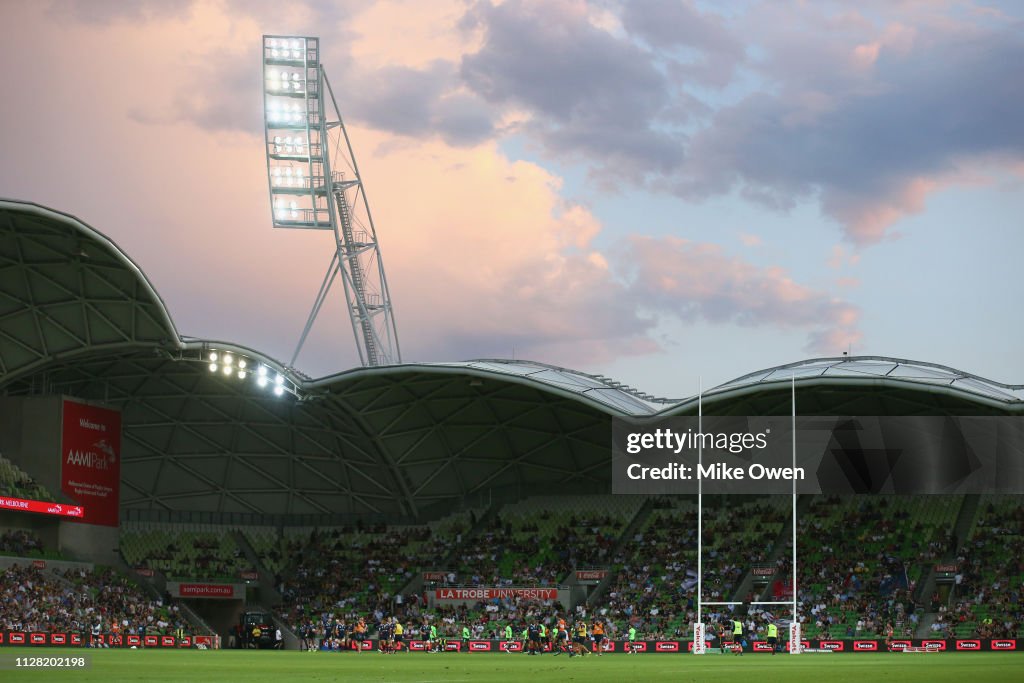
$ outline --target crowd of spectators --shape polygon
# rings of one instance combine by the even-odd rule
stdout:
[[[428,526],[396,527],[361,525],[311,532],[299,555],[292,571],[285,575],[279,586],[283,598],[282,611],[290,623],[299,623],[309,618],[329,612],[338,615],[374,615],[377,621],[393,612],[396,601],[400,606],[406,599],[397,592],[412,578],[413,573],[426,567],[441,565],[456,541],[466,529],[461,524],[446,527],[447,537],[441,538]]]
[[[1016,638],[1024,617],[1024,505],[989,502],[982,510],[973,534],[956,559],[957,571],[953,594],[953,607],[941,612],[944,631],[962,636]]]
[[[44,546],[40,538],[35,534],[27,530],[15,529],[4,532],[0,537],[0,554],[4,554],[18,556],[26,556],[36,554],[40,554],[44,551]]]
[[[150,599],[136,586],[110,569],[90,571],[79,569],[55,572],[32,566],[14,565],[0,571],[0,630],[91,633],[96,626],[104,633],[171,634],[179,627],[186,627],[176,605]]]

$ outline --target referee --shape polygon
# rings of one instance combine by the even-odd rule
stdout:
[[[773,656],[776,654],[778,635],[778,629],[775,622],[769,622],[767,629],[767,641],[771,647],[771,652]]]

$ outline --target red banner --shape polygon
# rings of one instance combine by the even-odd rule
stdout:
[[[446,577],[446,572],[442,571],[424,571],[423,574],[423,580],[426,582],[431,582],[444,581]]]
[[[1017,640],[999,639],[992,639],[990,645],[992,650],[1017,650]]]
[[[554,588],[443,588],[435,590],[435,599],[440,600],[486,600],[510,598],[516,597],[535,600],[555,600],[558,596],[558,590]]]
[[[853,641],[853,647],[854,651],[877,651],[878,647],[878,643],[875,641]]]
[[[823,640],[819,642],[819,649],[828,650],[837,652],[841,652],[845,650],[845,645],[844,641],[838,640]]]
[[[576,570],[576,577],[577,581],[599,581],[604,579],[607,575],[607,570]]]
[[[85,507],[82,522],[117,527],[119,519],[119,503],[121,440],[121,414],[117,411],[67,400],[63,400],[61,455],[61,488],[65,495]]]
[[[81,518],[85,514],[82,506],[63,505],[58,503],[23,499],[5,496],[0,496],[0,509],[4,509],[37,513],[65,517],[72,517]]]
[[[956,649],[964,651],[981,650],[981,641],[979,640],[969,639],[971,640],[956,640]]]
[[[138,567],[134,570],[139,576],[148,577],[154,577],[154,570],[150,568],[146,567]]]
[[[46,561],[41,559],[33,560],[33,567],[37,569],[44,569],[46,566]]]
[[[240,579],[247,581],[258,581],[259,575],[257,571],[251,570],[245,570],[240,573]]]

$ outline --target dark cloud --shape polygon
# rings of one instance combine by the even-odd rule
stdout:
[[[703,84],[719,86],[726,85],[744,58],[744,47],[719,16],[698,11],[691,2],[684,0],[671,1],[661,0],[634,0],[623,5],[621,18],[623,26],[630,35],[645,42],[653,48],[676,55],[673,72],[685,78],[691,78]]]
[[[496,114],[478,98],[458,91],[459,85],[453,66],[450,62],[436,61],[426,68],[388,67],[346,76],[350,86],[349,92],[356,96],[350,99],[351,117],[372,127],[407,136],[440,135],[448,144],[469,145],[479,143],[493,134],[492,119]]]
[[[784,84],[778,94],[756,94],[718,112],[710,125],[692,139],[686,168],[672,180],[673,190],[684,197],[699,198],[740,188],[747,197],[783,209],[802,197],[818,196],[824,211],[842,223],[848,237],[857,242],[877,241],[900,215],[919,209],[927,188],[978,160],[1020,161],[1024,156],[1024,80],[1019,77],[1019,65],[1024,63],[1024,33],[1019,30],[988,31],[985,35],[959,33],[920,35],[911,50],[902,53],[880,45],[876,62],[862,66],[866,73],[859,80],[842,74],[854,57],[853,47],[844,56],[846,63],[833,59],[834,86],[828,90],[805,90],[817,73],[797,69],[796,83],[787,83],[785,73],[777,74]],[[824,60],[813,60],[818,70]]]
[[[495,6],[480,2],[467,14],[466,23],[484,30],[484,43],[480,50],[463,58],[460,71],[467,85],[491,103],[526,108],[537,115],[530,128],[552,151],[582,156],[606,167],[638,174],[641,180],[648,171],[669,172],[680,164],[683,155],[679,139],[654,125],[661,113],[672,104],[666,76],[655,66],[651,54],[639,46],[592,25],[583,16],[560,6],[514,0]]]

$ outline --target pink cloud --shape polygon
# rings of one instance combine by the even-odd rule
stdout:
[[[648,300],[655,309],[672,312],[684,320],[701,319],[717,323],[733,322],[742,325],[805,329],[809,333],[807,349],[817,352],[836,352],[846,347],[835,345],[836,340],[859,341],[862,333],[857,329],[861,313],[857,307],[794,281],[783,268],[762,267],[728,255],[718,245],[700,244],[677,238],[634,237],[630,239],[627,254],[632,266],[631,292],[640,300]]]
[[[739,238],[742,244],[747,247],[757,247],[762,245],[763,241],[761,237],[757,235],[745,233],[740,233]]]

